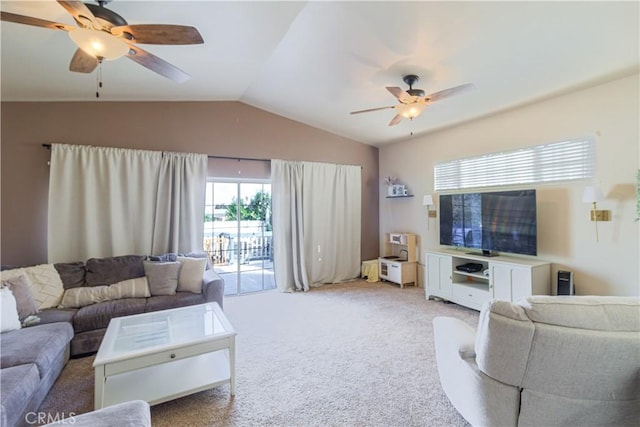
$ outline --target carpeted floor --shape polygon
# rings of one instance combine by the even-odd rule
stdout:
[[[393,284],[356,281],[349,283],[322,286],[305,293],[286,294],[274,291],[225,299],[225,313],[237,332],[236,396],[231,398],[228,385],[151,407],[153,426],[468,426],[466,422],[449,403],[439,383],[433,345],[432,320],[435,316],[452,316],[460,318],[473,326],[477,325],[478,312],[457,305],[425,300],[423,289],[410,287],[402,289]],[[40,409],[49,413],[84,413],[93,409],[93,357],[70,360]]]

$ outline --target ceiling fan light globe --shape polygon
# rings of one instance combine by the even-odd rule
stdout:
[[[413,104],[400,104],[396,106],[397,113],[403,117],[408,119],[412,119],[419,116],[424,110],[426,104],[420,103],[415,103]]]
[[[79,28],[69,32],[70,39],[81,49],[88,54],[101,59],[112,60],[117,59],[125,55],[129,52],[129,46],[122,40],[102,31],[98,31],[85,28]]]

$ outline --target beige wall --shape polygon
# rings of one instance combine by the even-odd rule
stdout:
[[[367,260],[378,255],[378,152],[377,148],[334,135],[237,102],[158,102],[154,103],[88,102],[53,103],[1,103],[1,263],[16,265],[45,263],[47,247],[48,150],[42,147],[43,143],[62,143],[204,153],[209,155],[266,159],[275,158],[361,165],[363,190],[362,214],[362,257]],[[247,176],[257,172],[251,162],[241,162]]]
[[[417,196],[409,199],[388,199],[380,197],[380,232],[405,231],[420,234],[421,250],[439,248],[438,219],[431,219],[427,225],[426,210],[422,205],[422,194],[433,194],[433,167],[436,162],[559,141],[566,139],[591,135],[595,137],[597,149],[596,180],[607,198],[598,208],[611,210],[612,222],[599,223],[600,242],[596,242],[594,224],[589,219],[590,206],[582,203],[582,192],[586,182],[538,186],[538,258],[552,262],[553,284],[557,269],[573,270],[577,294],[622,295],[640,295],[640,272],[639,223],[635,221],[635,176],[640,164],[639,105],[639,74],[532,104],[386,147],[380,149],[380,191],[384,196],[386,189],[381,179],[388,175],[397,176]]]

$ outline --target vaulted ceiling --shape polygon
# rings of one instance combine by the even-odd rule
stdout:
[[[3,101],[238,101],[342,136],[373,145],[391,143],[510,108],[589,85],[638,72],[640,51],[639,2],[483,2],[311,1],[307,2],[233,1],[136,1],[116,0],[105,5],[132,24],[175,24],[195,26],[201,33],[205,44],[182,46],[138,45],[192,75],[189,81],[178,84],[126,58],[104,62],[101,68],[103,86],[99,100],[95,98],[97,74],[70,73],[68,64],[76,49],[66,32],[7,22],[1,24],[1,95]],[[350,116],[351,111],[396,105],[398,101],[384,88],[389,85],[408,89],[401,77],[414,73],[421,78],[414,88],[424,89],[427,94],[471,82],[477,89],[433,103],[417,118],[388,126],[396,111],[389,109]],[[55,0],[43,1],[1,1],[1,10],[76,26],[72,16]]]

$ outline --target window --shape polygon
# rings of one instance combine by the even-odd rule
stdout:
[[[441,191],[485,187],[548,183],[593,178],[595,171],[595,141],[591,138],[583,138],[574,140],[552,143],[505,152],[493,153],[477,157],[461,159],[436,164],[434,170],[434,191]]]
[[[273,259],[271,209],[271,184],[260,180],[242,180],[217,179],[207,182],[206,193],[203,248],[207,252],[216,272],[225,280],[225,295],[234,295],[276,288],[273,271]]]

